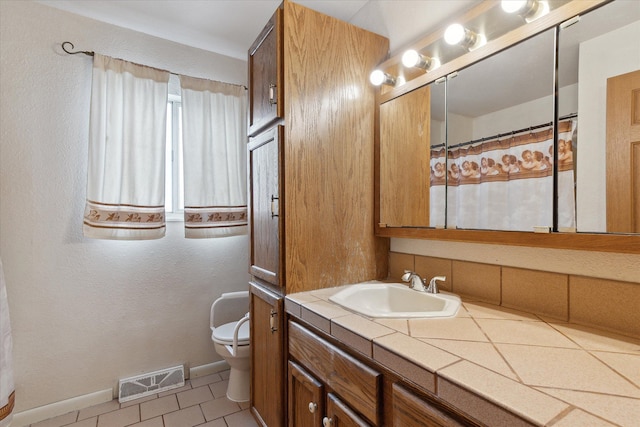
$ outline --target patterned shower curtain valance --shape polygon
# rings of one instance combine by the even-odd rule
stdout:
[[[430,215],[431,227],[445,225],[445,202],[447,213],[446,223],[449,228],[489,229],[519,231],[532,231],[534,226],[551,226],[553,221],[553,126],[542,130],[484,142],[472,146],[452,148],[446,154],[444,148],[431,151],[431,181],[430,190],[431,210]],[[558,149],[558,201],[559,227],[575,228],[574,168],[573,153],[577,121],[566,120],[559,124]]]
[[[247,221],[246,177],[245,171],[247,134],[246,117],[247,103],[245,89],[240,86],[184,76],[180,76],[182,92],[182,124],[184,171],[184,203],[185,238],[204,238],[230,236],[244,234],[248,232]]]
[[[169,72],[160,70],[105,56],[94,54],[91,101],[87,193],[83,230],[85,236],[92,238],[133,240],[162,238],[165,233],[164,186],[166,118]]]

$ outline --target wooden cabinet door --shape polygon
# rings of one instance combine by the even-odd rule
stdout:
[[[473,424],[465,424],[456,420],[452,415],[445,412],[422,399],[397,383],[392,385],[393,406],[393,427],[459,427]]]
[[[369,423],[359,416],[336,396],[332,393],[327,394],[327,414],[323,421],[323,427],[371,427]]]
[[[430,226],[429,215],[430,172],[430,86],[425,86],[380,105],[380,215],[379,222],[382,227],[426,227]]]
[[[282,118],[284,113],[283,100],[284,89],[282,83],[282,9],[278,8],[249,50],[248,64],[249,90],[249,136],[255,135],[279,118]]]
[[[288,423],[289,427],[321,427],[324,410],[324,392],[323,385],[317,380],[294,362],[288,361]]]
[[[250,139],[249,146],[250,217],[250,274],[277,286],[284,286],[281,282],[281,261],[280,250],[281,244],[280,225],[283,213],[281,206],[285,206],[281,202],[279,160],[280,144],[283,138],[283,129],[281,125],[258,136]]]
[[[285,421],[285,398],[284,345],[283,298],[268,291],[262,287],[251,283],[250,288],[251,302],[250,306],[251,372],[251,412],[259,423],[263,426],[283,426]]]

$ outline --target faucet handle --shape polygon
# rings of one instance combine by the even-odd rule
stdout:
[[[434,276],[430,281],[429,285],[426,290],[427,293],[439,293],[438,284],[437,286],[437,281],[444,281],[446,280],[446,276]]]
[[[405,282],[409,282],[415,273],[409,270],[404,270],[404,274],[402,275],[401,280]]]

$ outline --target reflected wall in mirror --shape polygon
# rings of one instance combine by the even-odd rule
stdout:
[[[453,228],[522,231],[533,231],[536,226],[552,227],[553,223],[553,166],[554,45],[555,31],[551,29],[459,71],[457,77],[447,80],[447,131],[448,153],[446,160],[448,185],[446,227]],[[563,129],[571,132],[570,123]],[[573,205],[566,207],[573,213]]]
[[[576,182],[577,232],[640,233],[640,70],[640,3],[636,1],[616,0],[581,16],[579,22],[562,29],[559,34],[558,82],[560,87],[559,108],[565,111],[576,111],[579,119],[579,139],[573,141],[574,156],[576,160]],[[633,100],[636,104],[635,119],[632,113]]]

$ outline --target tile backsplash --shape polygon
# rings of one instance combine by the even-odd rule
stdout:
[[[452,292],[462,296],[493,304],[525,311],[549,318],[598,328],[636,338],[640,338],[640,284],[574,275],[510,267],[498,265],[464,261],[394,252],[390,252],[389,267],[390,279],[399,281],[404,270],[413,270],[427,279],[440,274],[448,278],[439,288]]]

